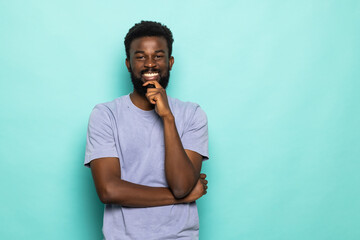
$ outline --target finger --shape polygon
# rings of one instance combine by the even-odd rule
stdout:
[[[157,95],[159,94],[155,93],[157,94],[148,94],[147,92],[146,96],[150,103],[152,104],[156,104],[157,99],[158,101],[158,96]]]
[[[208,181],[204,179],[200,179],[200,182],[205,185],[209,182]]]
[[[145,95],[149,100],[151,99],[157,101],[161,96],[162,95],[158,92],[152,92],[150,93],[146,93]]]
[[[150,94],[152,95],[157,94],[162,94],[160,89],[159,89],[151,88],[153,89],[148,89],[146,93],[147,94],[151,95]]]
[[[154,101],[152,96],[150,95],[146,95],[146,97],[151,104],[156,104],[156,102]]]
[[[147,85],[151,84],[155,85],[155,88],[162,88],[162,87],[157,81],[153,80],[154,81],[148,81],[143,84],[143,86],[147,86]]]
[[[161,89],[157,88],[148,88],[147,91],[147,93],[154,92],[161,92]]]
[[[148,98],[149,98],[159,95],[157,96],[161,96],[159,94],[161,93],[158,92],[149,92],[144,95]]]
[[[205,179],[206,178],[206,174],[202,173],[200,174],[200,178]]]

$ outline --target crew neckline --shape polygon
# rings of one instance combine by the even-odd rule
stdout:
[[[130,97],[130,93],[129,93],[126,98],[127,103],[130,109],[140,114],[140,115],[147,116],[151,116],[158,115],[156,114],[154,109],[150,110],[143,110],[139,108],[132,102]]]

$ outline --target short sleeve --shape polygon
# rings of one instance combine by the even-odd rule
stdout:
[[[117,152],[115,143],[113,130],[110,117],[108,112],[107,112],[105,107],[101,107],[97,104],[91,113],[89,120],[87,135],[87,139],[85,157],[84,165],[88,167],[90,162],[95,159],[105,157],[119,157]]]
[[[190,122],[184,130],[184,132],[181,138],[182,143],[184,148],[198,153],[203,156],[205,160],[209,158],[208,149],[208,124],[207,117],[204,111],[197,105],[195,108],[195,110]]]

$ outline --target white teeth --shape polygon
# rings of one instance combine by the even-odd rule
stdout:
[[[159,74],[157,73],[144,73],[143,75],[146,77],[151,77],[156,76]]]

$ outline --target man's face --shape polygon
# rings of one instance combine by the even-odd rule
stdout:
[[[126,59],[126,65],[128,70],[131,74],[131,78],[135,89],[140,95],[145,95],[146,91],[146,87],[141,86],[147,81],[158,81],[163,88],[166,88],[169,80],[170,75],[170,71],[174,62],[174,58],[169,56],[167,44],[166,39],[162,37],[143,37],[135,39],[131,42],[129,54],[130,54],[130,59]]]

